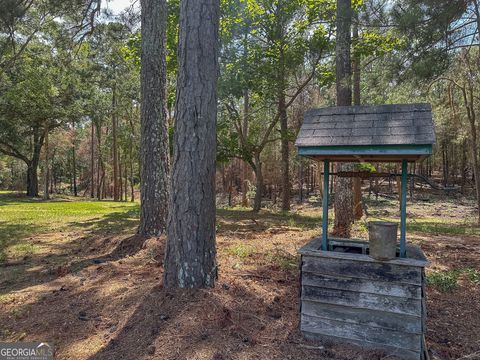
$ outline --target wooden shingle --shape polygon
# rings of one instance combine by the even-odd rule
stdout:
[[[306,112],[303,124],[297,137],[296,146],[301,147],[321,146],[390,145],[431,145],[435,143],[435,135],[430,104],[394,104],[392,105],[333,107],[317,109],[312,109]]]

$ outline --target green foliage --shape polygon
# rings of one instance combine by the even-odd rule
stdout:
[[[433,271],[427,274],[427,284],[434,287],[443,292],[450,292],[456,289],[458,285],[458,281],[460,273],[454,269],[450,271]]]
[[[273,252],[267,255],[267,259],[276,266],[285,271],[296,271],[299,266],[299,261],[298,257],[291,254],[283,250],[276,247]]]
[[[361,171],[370,172],[372,173],[377,171],[376,167],[373,164],[369,163],[361,162],[363,163],[359,163],[355,164],[356,170]]]
[[[464,270],[465,274],[466,273],[469,280],[476,285],[480,285],[480,271],[476,269],[472,268],[469,268]]]
[[[465,268],[467,269],[462,269],[446,271],[434,271],[427,274],[427,284],[436,288],[443,292],[448,292],[452,291],[458,287],[458,283],[460,276],[465,275],[466,279],[467,279],[475,285],[480,285],[480,271],[476,269],[472,268]]]
[[[243,244],[239,244],[230,246],[227,248],[227,252],[242,259],[243,259],[247,258],[251,256],[255,253],[255,249],[251,246]]]

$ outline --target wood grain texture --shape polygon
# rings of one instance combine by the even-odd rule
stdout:
[[[357,308],[348,306],[329,304],[313,301],[303,300],[301,314],[319,317],[361,325],[366,325],[373,328],[386,329],[402,332],[416,334],[422,334],[422,322],[415,316],[411,316],[400,314],[396,314],[385,311]]]
[[[303,285],[316,286],[326,288],[343,290],[389,296],[404,298],[421,299],[422,293],[421,286],[391,282],[387,282],[379,280],[372,280],[357,278],[338,276],[316,274],[303,271],[302,282]]]
[[[303,256],[302,261],[302,270],[310,273],[330,275],[334,276],[338,274],[354,278],[370,280],[376,280],[388,282],[399,282],[399,283],[416,285],[420,286],[422,281],[421,268],[416,267],[400,266],[387,262],[364,262],[347,259],[323,258],[319,258],[308,256]],[[356,256],[360,257],[365,255],[357,254]]]
[[[305,331],[361,341],[378,344],[420,352],[422,338],[421,334],[411,334],[392,330],[373,328],[367,325],[360,325],[349,322],[334,320],[301,314],[301,330]]]
[[[428,263],[420,249],[410,247],[411,258],[386,261],[378,261],[366,255],[319,250],[319,238],[312,241],[301,249],[301,331],[306,337],[324,341],[330,341],[357,344],[370,349],[382,349],[403,359],[423,359],[423,340],[425,333],[425,284],[424,265]],[[352,245],[351,239],[345,243]]]
[[[355,292],[349,291],[302,285],[302,300],[318,301],[323,303],[344,305],[366,309],[386,311],[393,313],[409,315],[421,317],[421,299],[411,299],[379,295],[368,293]]]
[[[384,344],[379,344],[361,340],[349,339],[331,335],[310,332],[303,329],[302,334],[305,338],[310,340],[321,341],[319,342],[330,344],[339,344],[346,343],[359,346],[363,348],[370,349],[374,348],[385,351],[386,356],[383,358],[388,358],[391,356],[394,358],[398,358],[406,360],[424,360],[423,355],[419,352],[401,348],[389,346]]]

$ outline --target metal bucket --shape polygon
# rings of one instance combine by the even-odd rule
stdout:
[[[368,223],[369,239],[369,255],[373,258],[379,260],[385,260],[394,259],[396,256],[396,245],[398,225],[397,223],[380,221],[373,221]]]

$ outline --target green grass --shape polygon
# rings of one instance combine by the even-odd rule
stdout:
[[[255,253],[255,249],[252,246],[243,244],[238,244],[236,245],[232,245],[227,248],[227,252],[232,255],[236,256],[242,259],[248,258],[249,257]]]
[[[298,257],[291,254],[283,250],[277,248],[273,253],[266,255],[270,262],[277,266],[284,271],[293,271],[297,269],[299,265],[299,261]]]
[[[458,287],[458,280],[461,273],[457,270],[452,270],[450,271],[434,271],[428,274],[427,275],[427,284],[434,287],[443,292],[448,292],[452,291]]]
[[[16,255],[36,254],[40,249],[38,245],[33,244],[29,241],[33,236],[53,232],[74,231],[81,230],[102,231],[106,232],[113,231],[120,232],[135,226],[138,218],[138,203],[123,203],[108,201],[100,201],[81,199],[64,198],[47,201],[16,196],[4,191],[0,195],[0,261],[4,260],[7,251]]]
[[[475,285],[480,285],[480,271],[476,269],[472,268],[466,268],[462,269],[459,269],[447,271],[434,271],[428,274],[427,275],[427,284],[434,287],[443,292],[448,292],[452,291],[458,287],[458,283],[461,276],[462,276],[462,279],[466,279]]]
[[[476,285],[480,285],[480,271],[476,269],[470,268],[468,268],[463,271],[466,273],[469,280]]]

